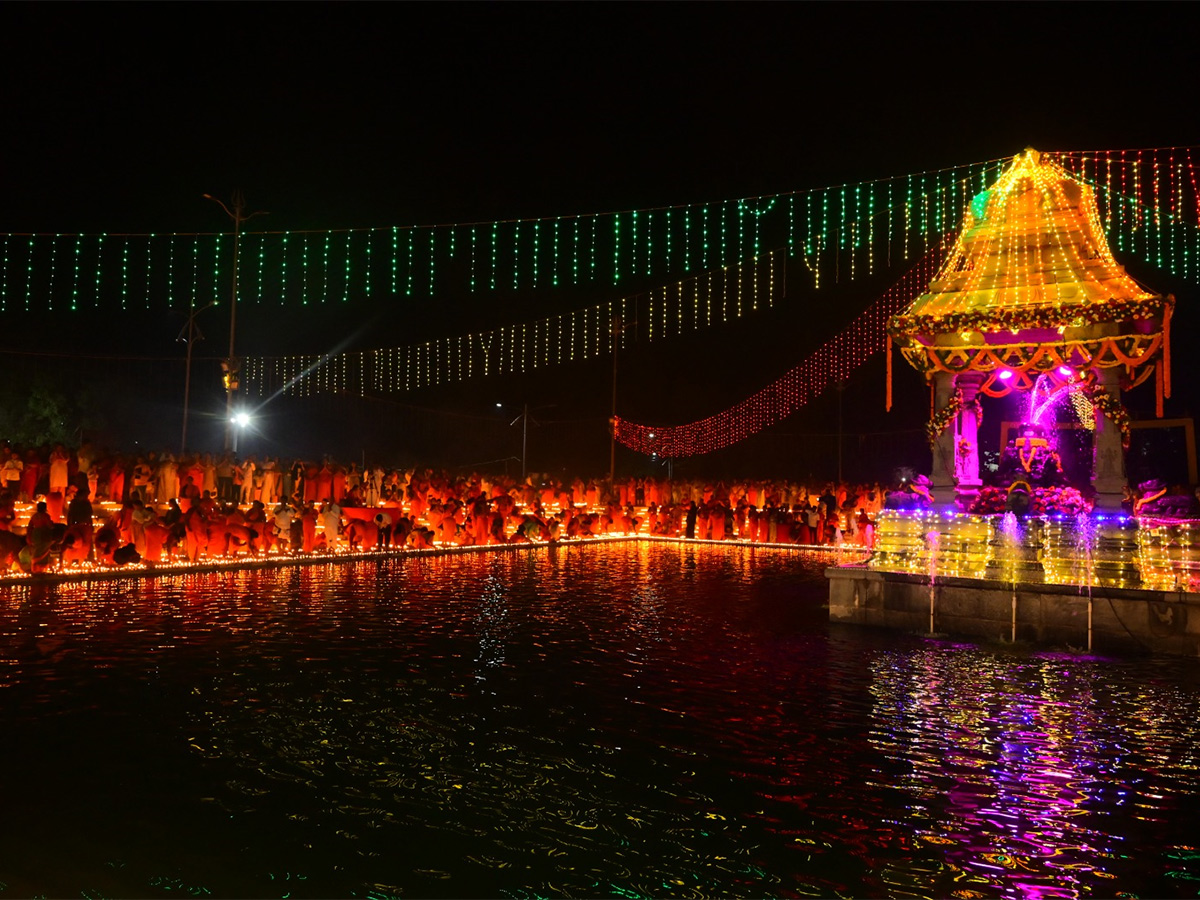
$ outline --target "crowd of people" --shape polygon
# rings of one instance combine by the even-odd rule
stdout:
[[[883,506],[885,491],[878,485],[827,484],[817,489],[794,482],[742,481],[731,483],[647,478],[565,479],[538,474],[523,478],[346,464],[327,458],[319,462],[206,454],[177,457],[169,452],[132,456],[98,452],[87,442],[76,448],[0,448],[0,569],[39,572],[79,563],[119,566],[135,562],[200,561],[233,557],[385,549],[479,546],[638,534],[703,540],[810,545],[872,544],[875,515]]]

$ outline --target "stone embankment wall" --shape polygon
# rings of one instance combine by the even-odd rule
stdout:
[[[862,566],[843,566],[826,570],[830,585],[829,615],[832,622],[889,628],[914,633],[937,633],[1008,642],[1014,640],[1041,645],[1088,649],[1090,608],[1090,648],[1096,653],[1200,656],[1200,594],[1117,588],[1093,588],[1090,594],[1074,585],[1020,584],[961,578],[938,579],[932,586],[927,576],[874,571]]]

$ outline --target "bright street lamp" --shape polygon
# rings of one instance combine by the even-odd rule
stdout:
[[[235,427],[233,431],[232,448],[232,452],[237,453],[238,439],[242,430],[246,428],[251,422],[251,417],[244,411],[238,411],[229,417],[229,424]]]

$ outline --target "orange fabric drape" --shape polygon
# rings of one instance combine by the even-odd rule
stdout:
[[[1162,418],[1164,413],[1164,365],[1161,359],[1155,366],[1156,418]]]
[[[885,336],[886,372],[886,397],[885,410],[890,411],[892,407],[892,390],[893,368],[892,343],[890,336]]]
[[[1168,304],[1164,311],[1162,346],[1163,350],[1163,395],[1168,398],[1171,396],[1171,370],[1170,347],[1170,324],[1173,311],[1173,304]]]

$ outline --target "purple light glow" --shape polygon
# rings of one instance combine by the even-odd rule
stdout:
[[[1058,372],[1061,376],[1069,378],[1073,375],[1072,371],[1069,367],[1065,366],[1061,366],[1058,368]]]
[[[1013,372],[1010,370],[1002,370],[999,374],[999,378],[1005,381],[1010,380],[1013,376]]]

